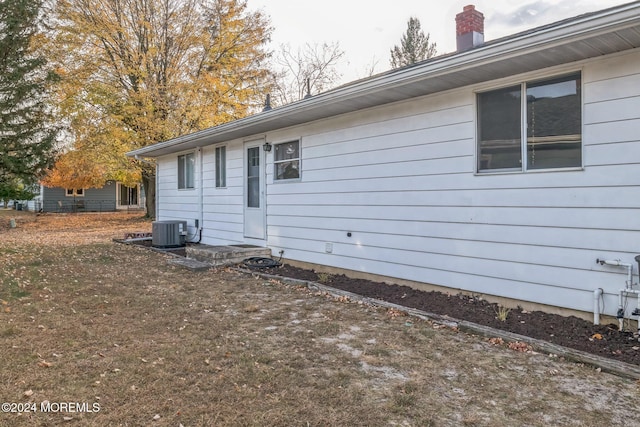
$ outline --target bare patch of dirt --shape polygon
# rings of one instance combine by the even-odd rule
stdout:
[[[151,223],[138,217],[101,215],[84,218],[52,215],[20,220],[16,229],[0,228],[0,385],[0,401],[15,404],[0,414],[0,425],[23,427],[59,425],[90,426],[186,426],[345,425],[462,426],[551,425],[584,426],[622,425],[638,426],[640,384],[580,365],[464,333],[389,310],[226,269],[192,272],[166,263],[171,256],[136,246],[113,243],[126,232],[148,231]],[[83,405],[69,411],[69,402]]]
[[[335,288],[413,308],[491,327],[550,342],[627,363],[640,365],[640,342],[632,332],[620,332],[615,324],[607,325],[597,325],[574,316],[564,316],[537,311],[527,311],[520,308],[506,309],[494,303],[490,303],[479,296],[420,291],[409,287],[351,278],[344,275],[329,275],[288,265],[269,270],[270,274],[318,282]]]

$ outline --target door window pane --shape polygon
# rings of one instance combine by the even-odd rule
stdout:
[[[247,207],[258,208],[260,207],[260,177],[259,173],[260,169],[260,147],[247,148]]]

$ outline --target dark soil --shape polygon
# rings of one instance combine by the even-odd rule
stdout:
[[[139,240],[115,239],[113,240],[122,243],[128,243],[136,245],[145,247],[159,252],[172,254],[178,256],[182,257],[186,257],[186,247],[156,247],[152,246],[152,241],[149,237],[149,239]]]
[[[537,311],[528,312],[519,308],[510,310],[505,321],[497,319],[499,305],[490,303],[480,297],[468,296],[460,294],[447,294],[433,291],[429,292],[417,290],[410,287],[351,278],[344,275],[318,275],[315,271],[298,268],[286,264],[276,268],[264,269],[266,273],[292,278],[318,282],[328,286],[361,295],[441,315],[446,315],[458,320],[463,320],[538,339],[627,363],[640,365],[640,341],[630,332],[619,332],[616,324],[596,326],[591,322],[572,316],[568,317]]]

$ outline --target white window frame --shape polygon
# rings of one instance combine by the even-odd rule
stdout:
[[[274,182],[291,182],[300,181],[302,173],[301,150],[302,146],[301,139],[294,139],[273,144],[273,178]],[[298,157],[285,159],[281,160],[276,160],[276,153],[277,147],[287,144],[291,144],[292,143],[297,143]],[[278,166],[288,163],[296,163],[297,161],[298,167],[298,176],[291,178],[278,178]]]
[[[196,162],[195,152],[192,152],[183,154],[177,156],[177,188],[180,190],[192,190],[195,188]],[[193,159],[193,166],[191,169],[187,166],[190,158]],[[191,177],[190,175],[191,170]]]
[[[65,189],[65,196],[68,197],[83,197],[85,196],[84,189]]]
[[[476,112],[477,124],[476,122],[475,171],[475,175],[487,175],[503,173],[524,173],[549,172],[583,170],[584,160],[584,84],[583,71],[574,69],[552,75],[540,76],[502,85],[498,87],[489,88],[476,92]],[[574,166],[538,168],[529,168],[528,162],[527,107],[527,86],[572,76],[579,76],[581,85],[580,112],[580,165]],[[511,87],[514,86],[520,86],[521,95],[520,104],[520,167],[497,169],[480,169],[480,162],[482,158],[482,154],[480,144],[481,140],[480,127],[481,129],[479,99],[479,95]]]

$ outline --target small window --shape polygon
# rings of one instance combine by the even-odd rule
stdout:
[[[84,197],[84,189],[66,189],[65,191],[65,195],[68,197]]]
[[[300,143],[298,140],[274,145],[274,179],[277,180],[300,179]]]
[[[178,189],[191,189],[195,187],[194,183],[195,167],[195,153],[191,153],[187,154],[178,156]]]
[[[226,187],[226,149],[225,145],[220,147],[216,147],[215,152],[215,187],[220,188]]]
[[[503,170],[527,170],[580,167],[582,163],[581,77],[580,73],[542,81],[523,83],[519,85],[489,92],[478,94],[478,172]]]

